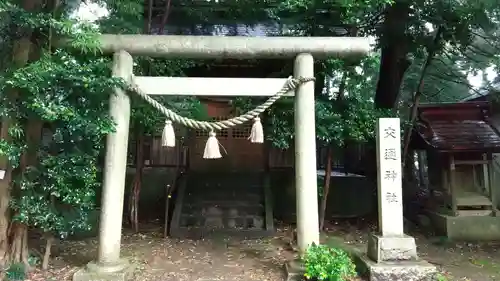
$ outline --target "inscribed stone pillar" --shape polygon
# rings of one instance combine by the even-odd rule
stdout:
[[[378,215],[379,219],[378,232],[370,237],[368,248],[368,256],[378,262],[382,261],[401,260],[412,260],[417,258],[415,239],[409,236],[404,235],[403,223],[402,190],[402,175],[400,122],[399,118],[380,118],[377,123],[377,146],[378,202]]]
[[[400,236],[404,234],[403,225],[402,190],[402,168],[401,153],[400,122],[399,118],[379,118],[377,125],[377,140],[378,192],[378,207],[379,229],[381,236]]]

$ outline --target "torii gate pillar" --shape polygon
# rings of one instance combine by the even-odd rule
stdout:
[[[319,244],[319,239],[318,196],[317,191],[316,143],[315,122],[315,93],[314,80],[301,85],[296,89],[295,100],[295,155],[296,207],[297,239],[299,251],[304,252],[311,243]],[[314,77],[314,61],[311,54],[302,53],[296,57],[294,67],[294,77]]]
[[[369,38],[329,37],[245,37],[137,35],[100,35],[101,50],[108,54],[114,53],[113,75],[123,78],[127,83],[133,74],[132,69],[133,63],[131,55],[171,58],[201,59],[209,58],[258,59],[287,58],[295,58],[294,76],[307,78],[314,77],[313,57],[318,58],[349,56],[365,56],[371,48]],[[102,205],[100,220],[99,250],[97,260],[74,275],[73,281],[108,280],[126,280],[131,269],[126,262],[120,258],[121,235],[124,195],[130,109],[130,102],[126,93],[118,88],[110,101],[110,114],[116,124],[116,132],[109,134],[106,141],[107,147],[104,174]],[[295,92],[295,152],[297,211],[297,235],[299,248],[302,253],[310,244],[319,242],[317,182],[316,175],[316,149],[314,81],[300,85]],[[234,95],[238,95],[238,88],[234,87]],[[229,88],[234,85],[222,85]]]

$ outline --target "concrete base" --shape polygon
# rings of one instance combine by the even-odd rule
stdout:
[[[389,262],[391,261],[376,263],[365,255],[360,257],[359,256],[359,261],[364,264],[362,266],[366,268],[366,272],[370,281],[435,281],[438,272],[435,266],[423,260],[409,261],[399,261]]]
[[[118,263],[111,265],[101,265],[94,262],[89,263],[86,267],[76,272],[73,276],[73,281],[126,281],[133,280],[134,266],[127,261],[123,260]]]
[[[285,267],[286,281],[301,281],[305,280],[304,276],[305,270],[305,268],[303,264],[300,260],[295,260],[285,263]]]
[[[500,216],[452,216],[429,211],[427,214],[434,228],[439,235],[445,236],[451,240],[480,241],[487,241],[500,240]]]
[[[371,234],[368,241],[368,246],[367,253],[369,258],[376,262],[393,261],[408,261],[417,260],[417,252],[415,240],[413,237],[405,235],[397,237],[385,237],[375,234]]]

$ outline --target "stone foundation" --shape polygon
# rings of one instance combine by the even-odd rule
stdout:
[[[404,261],[417,260],[417,252],[415,240],[413,237],[405,235],[396,237],[385,237],[375,234],[371,234],[368,241],[368,248],[367,253],[369,258],[376,262],[389,261]]]
[[[377,263],[373,261],[365,255],[358,258],[360,262],[362,262],[370,281],[437,281],[436,277],[437,271],[436,267],[429,263],[423,260],[405,261],[395,261],[391,262],[389,261]]]
[[[88,264],[86,267],[76,272],[73,276],[73,281],[129,281],[134,280],[134,266],[128,262],[123,259],[119,264],[106,266],[99,265],[93,262]]]
[[[491,241],[500,240],[500,217],[490,216],[451,216],[429,211],[427,214],[435,230],[441,235],[445,236],[451,240],[480,241]]]

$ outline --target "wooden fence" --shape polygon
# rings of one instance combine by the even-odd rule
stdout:
[[[189,150],[188,146],[177,146],[173,148],[161,147],[161,137],[146,137],[145,143],[144,154],[145,166],[152,167],[174,167],[178,165],[178,158],[180,161],[180,166],[188,166],[188,156]],[[346,149],[340,148],[334,149],[333,153],[332,162],[333,168],[341,169],[344,168],[351,170],[350,167],[358,167],[363,165],[364,159],[366,152],[366,146],[363,144],[349,144]],[[284,150],[276,148],[269,148],[268,160],[270,168],[294,168],[294,149],[290,148]],[[317,149],[317,165],[318,169],[324,169],[326,166],[327,154],[326,156],[327,149],[323,147]],[[128,166],[135,166],[135,140],[129,141],[129,149]]]

